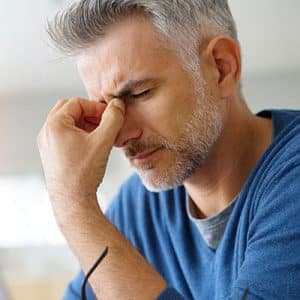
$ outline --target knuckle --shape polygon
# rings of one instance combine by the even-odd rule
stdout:
[[[79,97],[74,97],[70,99],[70,102],[79,102],[83,101],[83,99]]]
[[[79,100],[77,97],[73,97],[69,99],[69,102],[75,102]]]
[[[59,116],[57,115],[51,115],[53,116],[49,116],[46,121],[42,130],[43,131],[47,131],[51,130],[50,131],[55,130],[55,128],[57,128],[59,121]]]
[[[48,124],[53,122],[53,118],[54,120],[56,116],[56,113],[50,113],[47,117],[46,122],[45,120],[44,126],[46,126]]]
[[[60,121],[58,117],[56,116],[52,118],[50,118],[48,122],[46,122],[45,126],[45,130],[48,131],[52,131],[57,130],[60,126]]]
[[[59,106],[64,104],[69,101],[65,99],[60,99],[56,102],[56,106]]]
[[[61,107],[65,105],[65,103],[69,100],[63,99],[59,99],[55,104],[51,110],[48,115],[51,115],[56,113]]]

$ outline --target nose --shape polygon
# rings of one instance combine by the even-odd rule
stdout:
[[[119,132],[115,141],[115,147],[123,147],[127,145],[131,140],[138,139],[141,137],[143,131],[142,130],[139,126],[137,126],[133,119],[129,116],[127,112],[126,111],[124,122],[122,127]]]

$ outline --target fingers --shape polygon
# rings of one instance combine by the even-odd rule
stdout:
[[[102,116],[101,124],[91,133],[91,138],[97,141],[101,144],[101,148],[104,150],[110,151],[114,144],[116,138],[124,122],[125,108],[124,102],[121,100],[116,98],[111,100],[107,106]]]
[[[59,100],[55,105],[49,114],[50,115],[70,116],[72,120],[72,124],[81,129],[89,133],[91,138],[97,143],[101,143],[101,148],[105,147],[109,152],[114,144],[116,138],[124,122],[125,106],[122,100],[116,98],[110,101],[108,105],[106,104],[79,98],[73,98],[69,100]]]
[[[66,104],[68,100],[64,99],[60,99],[60,101],[59,99],[51,110],[48,115],[50,116],[54,114],[65,104]]]
[[[86,117],[97,117],[99,118],[105,109],[106,104],[101,103],[84,99],[80,98],[73,98],[69,100],[60,100],[51,111],[52,114],[57,113],[70,116],[75,121],[73,122],[77,122]]]
[[[99,106],[103,105],[103,112],[105,107],[103,104],[101,104],[96,102],[78,98],[74,98],[76,99],[72,99],[62,108],[61,112],[66,114],[70,116],[76,121],[80,120],[81,117],[95,117],[100,113],[97,109],[97,105]]]

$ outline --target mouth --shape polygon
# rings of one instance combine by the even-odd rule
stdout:
[[[144,162],[150,158],[153,154],[162,149],[163,148],[157,148],[153,149],[139,153],[132,157],[131,160],[135,161],[136,162],[140,162],[138,163]]]

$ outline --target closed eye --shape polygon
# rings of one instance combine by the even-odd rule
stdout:
[[[146,90],[141,93],[137,94],[132,94],[131,97],[134,98],[140,98],[147,95],[150,91],[151,90]]]

